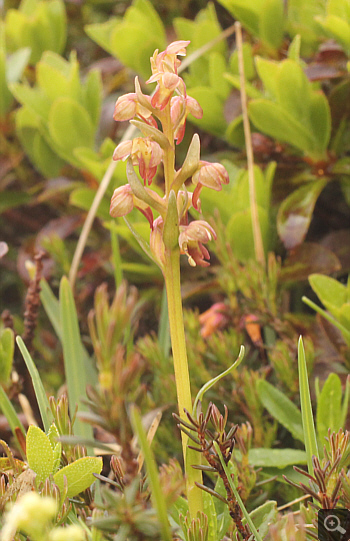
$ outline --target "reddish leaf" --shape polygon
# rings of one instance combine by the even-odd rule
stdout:
[[[341,269],[341,264],[337,256],[330,250],[316,243],[303,243],[291,251],[284,263],[281,273],[280,278],[282,282],[294,282],[306,280],[310,274],[315,273],[330,274]]]
[[[298,189],[288,196],[282,203],[279,209],[277,219],[277,227],[279,236],[287,249],[291,249],[302,243],[305,237],[309,227],[316,202],[321,192],[327,183],[327,180],[321,179],[308,184]]]

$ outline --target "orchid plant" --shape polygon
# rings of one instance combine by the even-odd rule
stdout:
[[[165,281],[168,303],[169,320],[179,412],[181,419],[186,420],[186,412],[192,412],[192,403],[183,318],[180,284],[180,254],[186,254],[190,266],[208,266],[210,257],[205,244],[217,236],[210,224],[203,220],[189,221],[189,211],[191,207],[200,212],[200,193],[204,186],[218,191],[230,181],[226,169],[220,164],[200,160],[200,140],[198,134],[194,134],[181,169],[175,170],[175,147],[183,140],[187,116],[191,114],[198,119],[202,117],[202,109],[195,99],[187,95],[185,83],[178,73],[181,62],[177,57],[185,55],[189,41],[174,41],[162,52],[155,51],[151,60],[152,75],[146,84],[157,83],[153,96],[143,95],[137,76],[135,80],[135,92],[118,97],[113,117],[117,121],[129,121],[140,130],[142,136],[120,143],[115,150],[113,160],[127,160],[126,172],[128,183],[116,189],[111,200],[110,213],[112,217],[124,217],[136,208],[146,217],[150,225],[150,237],[149,248],[151,256],[161,269]],[[187,494],[191,516],[195,517],[202,508],[202,494],[195,483],[201,483],[201,470],[193,469],[188,465],[198,465],[198,454],[187,448],[188,435],[181,433],[187,481]],[[161,162],[164,170],[164,197],[160,196],[151,186]],[[193,192],[189,191],[184,183],[190,180],[194,186]],[[141,180],[135,171],[135,166],[138,170]]]

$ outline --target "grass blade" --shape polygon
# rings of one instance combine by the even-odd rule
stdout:
[[[300,396],[302,420],[304,435],[305,446],[307,457],[308,471],[310,475],[313,475],[312,455],[319,458],[316,433],[314,423],[311,402],[307,370],[304,346],[301,335],[298,344],[298,360],[299,380]]]
[[[134,430],[137,436],[140,447],[143,454],[147,469],[148,476],[150,484],[153,504],[156,509],[161,529],[161,537],[163,541],[172,541],[172,536],[168,519],[164,496],[159,481],[159,475],[155,460],[149,444],[147,440],[147,437],[142,424],[140,415],[136,407],[132,407],[131,412],[131,419]]]
[[[70,414],[73,418],[76,406],[78,406],[78,412],[87,410],[86,406],[80,400],[86,398],[86,368],[80,334],[77,314],[72,291],[68,279],[64,276],[60,284],[59,301],[62,339],[65,372],[67,383]],[[74,434],[89,439],[93,438],[92,427],[77,418],[74,425]]]
[[[16,434],[15,429],[19,427],[24,436],[26,435],[25,430],[12,404],[2,386],[0,384],[0,409],[5,416],[9,424],[11,430],[16,438]]]
[[[44,387],[39,373],[32,359],[30,354],[21,337],[18,336],[16,339],[17,344],[20,350],[29,372],[32,379],[34,389],[40,412],[45,432],[49,432],[48,431],[53,421],[53,419]]]

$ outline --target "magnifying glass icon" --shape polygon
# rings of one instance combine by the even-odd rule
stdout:
[[[331,514],[324,519],[324,525],[325,529],[331,532],[339,531],[342,535],[346,533],[346,530],[342,527],[341,527],[339,518],[335,515]]]

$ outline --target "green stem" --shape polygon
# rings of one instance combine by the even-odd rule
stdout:
[[[186,420],[184,408],[192,413],[192,403],[185,337],[181,296],[180,277],[180,258],[179,249],[168,250],[166,252],[166,261],[164,267],[164,274],[168,303],[169,322],[173,356],[175,377],[177,393],[179,413],[180,417]],[[187,494],[190,514],[192,518],[196,517],[198,511],[203,511],[202,495],[201,491],[195,484],[195,482],[202,483],[202,474],[200,470],[196,470],[191,467],[193,465],[200,465],[201,461],[201,457],[199,453],[193,450],[187,448],[188,437],[183,433],[181,433],[186,476]]]

